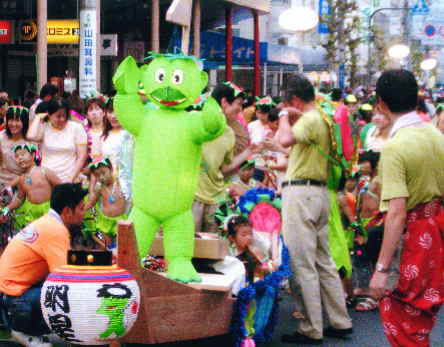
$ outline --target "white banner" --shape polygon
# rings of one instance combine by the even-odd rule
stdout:
[[[80,25],[79,66],[79,93],[82,98],[96,90],[97,71],[96,70],[96,43],[97,39],[96,16],[96,10],[87,9],[87,10],[80,10]]]

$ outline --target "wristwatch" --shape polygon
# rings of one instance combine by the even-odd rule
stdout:
[[[379,272],[383,273],[387,273],[389,272],[389,268],[383,267],[385,266],[380,263],[377,263],[376,266],[376,271]]]

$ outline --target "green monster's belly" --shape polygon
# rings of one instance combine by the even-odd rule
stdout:
[[[149,214],[160,219],[166,218],[191,208],[197,184],[201,159],[201,146],[194,143],[184,127],[178,127],[179,124],[162,125],[158,124],[143,131],[141,135],[136,138],[133,168],[133,200],[134,204]]]

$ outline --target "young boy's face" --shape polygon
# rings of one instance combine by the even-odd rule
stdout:
[[[227,118],[234,119],[242,110],[243,98],[238,98],[234,99],[232,103],[230,103],[224,98],[222,98],[222,102],[221,105],[223,112]]]
[[[352,178],[350,178],[346,180],[345,188],[347,192],[353,192],[356,186],[356,180]]]
[[[278,130],[279,126],[279,120],[274,120],[276,121],[268,121],[268,125],[271,130],[276,131]]]
[[[106,185],[112,183],[113,179],[112,173],[112,169],[106,166],[101,165],[101,166],[93,171],[93,173],[99,183]]]
[[[361,175],[366,176],[370,176],[372,173],[372,169],[371,165],[369,161],[365,161],[360,163],[359,164]]]
[[[28,150],[24,149],[18,149],[15,153],[15,159],[16,161],[18,166],[23,169],[27,169],[33,166],[34,164],[34,157],[35,155],[30,153]]]
[[[256,115],[259,120],[264,123],[266,123],[268,120],[268,113],[262,112],[262,111],[258,109],[256,112]]]
[[[251,245],[253,236],[251,227],[248,225],[241,225],[236,228],[236,233],[233,240],[239,250],[244,250],[249,246]]]
[[[240,170],[239,175],[240,179],[244,181],[249,181],[253,176],[254,171],[254,167],[249,167],[251,168],[247,168]]]

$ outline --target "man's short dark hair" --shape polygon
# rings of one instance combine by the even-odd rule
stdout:
[[[42,99],[47,96],[53,96],[57,95],[58,92],[58,88],[54,85],[50,83],[47,83],[41,88],[39,97]]]
[[[291,102],[294,95],[299,98],[303,101],[307,103],[315,100],[315,93],[314,88],[310,81],[306,77],[301,74],[294,74],[288,79],[287,84],[285,95],[287,102]]]
[[[67,207],[73,209],[80,204],[80,203],[88,193],[88,191],[82,188],[81,183],[63,183],[55,186],[51,195],[50,207],[55,211],[60,214],[61,214],[64,208]]]
[[[239,98],[243,98],[245,97],[245,93],[241,93],[236,96],[235,95],[235,90],[229,86],[224,83],[221,83],[216,86],[211,95],[221,106],[221,102],[222,98],[225,98],[227,102],[231,104],[235,99]]]
[[[396,70],[392,69],[384,72],[378,80],[376,88],[376,94],[387,106],[392,113],[405,113],[416,110],[418,101],[418,85],[414,75],[410,71],[401,69]]]
[[[338,88],[333,88],[331,92],[331,100],[336,102],[341,100],[343,93],[342,89]]]

